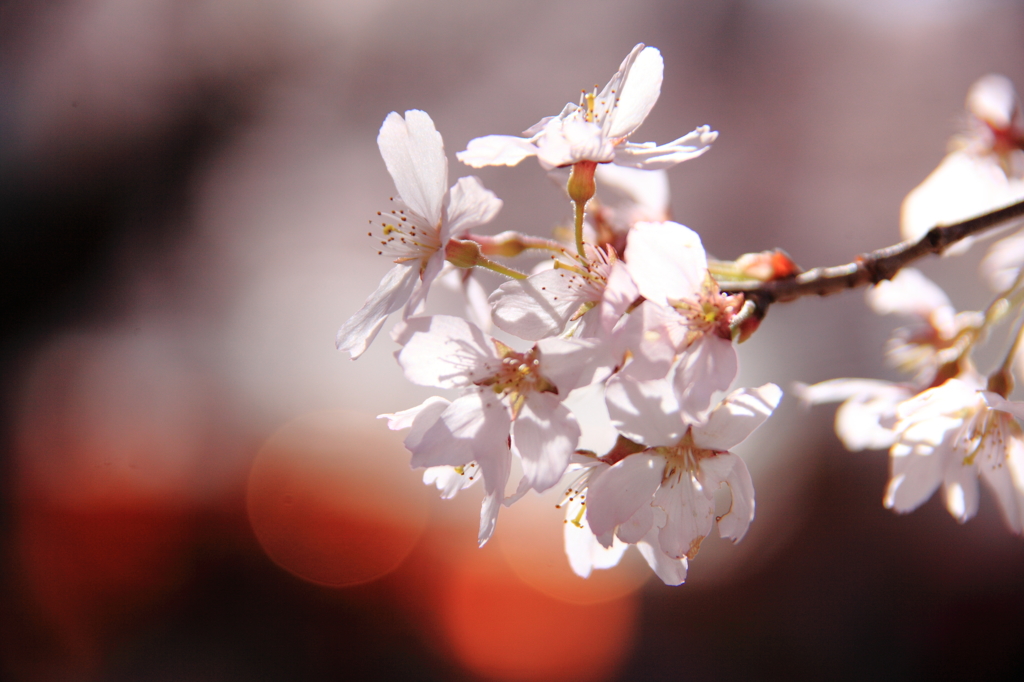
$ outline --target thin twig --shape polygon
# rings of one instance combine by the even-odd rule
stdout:
[[[756,281],[724,281],[719,283],[722,292],[743,292],[747,300],[754,300],[763,315],[770,303],[791,301],[805,296],[824,296],[892,278],[901,268],[927,255],[940,253],[946,248],[970,236],[1024,216],[1024,200],[992,212],[954,224],[934,227],[919,240],[903,242],[859,256],[853,262],[838,266],[814,268],[795,276],[766,282]]]

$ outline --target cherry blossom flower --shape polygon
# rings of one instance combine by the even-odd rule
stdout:
[[[515,165],[527,157],[536,155],[542,167],[548,170],[585,161],[609,163],[644,169],[665,169],[704,153],[718,135],[707,126],[702,126],[675,141],[659,146],[652,142],[640,144],[629,142],[628,138],[643,123],[660,96],[664,65],[660,52],[655,48],[637,44],[625,59],[616,73],[599,93],[585,94],[578,105],[569,102],[558,116],[546,117],[523,133],[525,137],[491,135],[471,140],[466,150],[457,154],[459,161],[476,168],[491,165]]]
[[[555,485],[564,473],[581,434],[574,416],[561,402],[579,383],[594,344],[583,341],[545,338],[527,352],[518,352],[483,333],[480,329],[463,319],[447,316],[409,318],[402,332],[403,349],[396,355],[408,379],[419,385],[461,390],[461,395],[452,401],[434,396],[419,406],[387,416],[391,430],[411,429],[404,445],[411,451],[413,467],[465,467],[475,462],[483,478],[486,494],[481,514],[480,543],[485,543],[492,533],[510,471],[512,452],[522,461],[523,475],[519,495],[531,488],[541,491]],[[455,484],[446,479],[442,483],[446,492]]]
[[[595,336],[609,332],[638,296],[638,291],[624,266],[611,248],[601,249],[586,243],[586,260],[567,253],[555,259],[551,269],[543,269],[524,280],[514,280],[501,285],[490,297],[494,325],[520,338],[534,340],[561,334],[572,321],[578,321],[577,332],[584,336]]]
[[[633,349],[633,360],[609,382],[609,390],[616,383],[626,384],[616,395],[622,397],[634,394],[661,395],[666,407],[670,404],[695,418],[708,407],[714,392],[728,390],[738,371],[738,359],[732,342],[730,325],[742,302],[742,297],[722,294],[707,270],[707,259],[698,235],[687,227],[673,222],[639,223],[631,231],[626,253],[626,266],[640,293],[647,299],[641,307],[643,330],[640,341]],[[623,429],[621,414],[631,409],[628,400],[624,403],[608,402],[614,420],[618,413],[617,428]]]
[[[406,318],[415,313],[425,300],[431,284],[441,271],[449,244],[472,228],[490,221],[501,208],[502,202],[474,177],[462,177],[448,192],[447,185],[447,164],[442,139],[426,112],[411,109],[404,118],[393,111],[386,117],[377,139],[382,156],[398,191],[398,196],[392,199],[394,206],[389,212],[378,212],[378,220],[369,222],[380,226],[378,254],[394,258],[395,264],[361,308],[338,331],[336,343],[339,350],[350,352],[353,360],[361,355],[377,335],[386,318],[404,305]]]
[[[841,403],[835,414],[835,432],[847,449],[852,451],[888,449],[896,441],[896,435],[893,430],[896,420],[896,410],[899,405],[914,395],[914,390],[907,385],[872,379],[839,378],[812,385],[797,384],[794,388],[797,396],[807,404],[817,404],[835,402]]]
[[[731,509],[717,520],[721,537],[739,541],[744,536],[754,515],[754,489],[745,462],[729,451],[744,440],[771,415],[781,398],[782,391],[772,383],[757,388],[734,391],[709,413],[704,421],[686,424],[678,412],[673,417],[683,423],[683,436],[674,441],[663,441],[641,452],[629,455],[588,479],[586,516],[590,529],[604,547],[612,547],[615,538],[627,543],[647,542],[650,547],[643,555],[665,581],[663,573],[672,577],[670,584],[677,584],[685,578],[686,560],[692,560],[715,521],[714,492],[724,484],[731,490]],[[644,404],[642,414],[658,414],[655,404]]]
[[[980,389],[970,381],[951,379],[939,386],[929,389],[899,405],[894,430],[897,439],[890,450],[891,476],[884,498],[885,507],[903,513],[915,510],[942,485],[947,510],[961,523],[973,517],[977,511],[979,498],[978,478],[982,479],[994,492],[1006,522],[1014,533],[1024,534],[1024,433],[1014,417],[1024,417],[1024,403],[1009,401],[995,393]]]
[[[959,222],[1024,199],[1024,116],[1011,82],[1003,76],[989,75],[980,79],[970,87],[966,104],[970,120],[970,130],[952,140],[953,149],[927,178],[905,198],[901,211],[901,229],[904,239],[918,240],[935,225]],[[965,252],[974,240],[969,237],[945,251],[950,255]]]

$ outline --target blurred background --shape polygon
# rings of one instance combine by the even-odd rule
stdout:
[[[584,581],[572,575],[562,552],[557,492],[503,510],[490,545],[476,549],[479,488],[444,502],[410,468],[401,439],[374,416],[416,405],[430,393],[405,383],[386,334],[356,363],[334,350],[334,334],[388,270],[365,237],[365,224],[395,191],[374,142],[386,113],[420,107],[430,113],[446,141],[451,179],[471,173],[453,158],[473,136],[517,133],[610,76],[637,41],[660,47],[667,66],[661,101],[634,139],[668,141],[705,122],[722,133],[710,153],[670,171],[674,217],[700,232],[709,251],[722,258],[780,246],[804,267],[835,264],[898,240],[899,202],[942,159],[948,137],[962,126],[966,88],[985,72],[1003,73],[1024,88],[1024,3],[992,0],[680,0],[482,2],[467,0],[10,0],[0,3],[0,371],[3,375],[0,420],[0,677],[11,680],[334,680],[338,679],[653,680],[940,678],[1003,679],[1024,671],[1024,541],[1008,533],[987,490],[977,518],[959,526],[936,498],[902,518],[880,505],[888,467],[885,453],[847,453],[832,434],[832,408],[803,409],[792,397],[742,450],[757,487],[757,518],[739,546],[709,537],[682,587],[661,586],[634,552],[617,568]],[[777,306],[742,352],[743,386],[854,376],[896,378],[880,354],[894,321],[873,316],[858,292]],[[491,229],[545,233],[570,217],[568,201],[532,162],[477,173],[506,203]],[[974,273],[981,248],[965,257],[924,264],[961,308],[981,308],[989,299]]]

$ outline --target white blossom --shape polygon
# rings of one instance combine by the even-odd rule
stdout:
[[[659,98],[663,76],[663,60],[658,49],[638,44],[623,61],[618,71],[599,93],[585,94],[579,104],[568,103],[559,115],[545,118],[524,132],[525,137],[491,135],[471,140],[465,151],[457,154],[459,161],[476,168],[491,165],[516,165],[526,157],[536,155],[542,167],[549,170],[583,161],[609,163],[652,170],[668,168],[705,152],[718,135],[707,126],[702,126],[675,141],[659,146],[652,142],[637,144],[627,140],[643,122]]]
[[[425,300],[431,284],[441,271],[449,241],[461,237],[470,229],[490,221],[501,208],[502,202],[474,177],[462,177],[448,192],[447,187],[447,164],[442,139],[426,112],[411,109],[404,118],[393,111],[385,119],[377,139],[382,156],[398,191],[392,210],[378,212],[378,219],[370,222],[380,228],[378,254],[394,258],[395,264],[361,308],[339,329],[336,340],[337,349],[349,352],[354,360],[363,353],[376,336],[388,316],[405,305],[405,318],[415,313]]]
[[[715,521],[714,493],[723,485],[729,487],[732,497],[730,510],[717,519],[720,536],[738,541],[744,536],[754,515],[754,491],[748,469],[742,459],[730,452],[770,416],[782,396],[781,390],[772,383],[759,388],[737,390],[728,396],[699,423],[685,423],[677,412],[675,419],[683,422],[683,435],[675,441],[645,444],[653,446],[641,452],[628,455],[589,480],[586,517],[590,528],[604,547],[612,547],[615,538],[627,543],[647,542],[650,546],[643,554],[663,579],[662,570],[682,582],[685,575],[686,560],[692,560]]]

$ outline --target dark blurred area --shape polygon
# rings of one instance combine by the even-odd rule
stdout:
[[[411,407],[429,394],[405,383],[385,336],[356,364],[333,349],[334,332],[373,289],[387,265],[368,256],[362,225],[394,192],[374,142],[386,113],[419,107],[429,112],[446,140],[450,180],[470,173],[453,159],[473,136],[519,132],[610,75],[636,41],[660,47],[667,63],[662,99],[636,138],[666,141],[705,123],[722,132],[711,152],[670,172],[675,218],[699,231],[709,251],[722,258],[782,246],[804,267],[844,263],[859,253],[897,242],[900,200],[936,166],[961,122],[966,88],[985,72],[1003,73],[1024,89],[1024,4],[1014,2],[793,0],[528,2],[74,0],[34,2],[0,2],[0,375],[4,377],[0,408],[0,678],[12,680],[661,679],[1019,679],[1024,672],[1024,542],[1007,531],[987,490],[977,518],[960,527],[935,498],[909,516],[895,516],[880,505],[888,473],[885,453],[846,453],[833,434],[829,408],[803,409],[791,398],[744,451],[757,487],[758,516],[741,545],[709,540],[680,588],[657,585],[637,557],[586,582],[572,576],[560,548],[561,518],[551,499],[503,510],[494,541],[476,550],[477,489],[445,503],[411,471],[400,439],[373,416]],[[872,316],[857,293],[775,307],[757,335],[741,349],[743,386],[853,376],[895,378],[880,354],[892,322]],[[568,214],[567,201],[533,164],[478,173],[506,203],[493,227],[545,234]],[[959,306],[977,308],[987,302],[970,257],[924,264]]]

